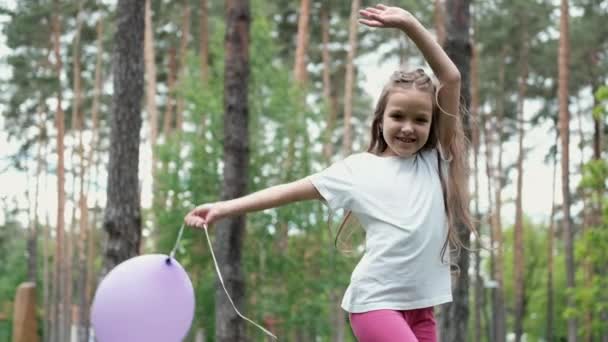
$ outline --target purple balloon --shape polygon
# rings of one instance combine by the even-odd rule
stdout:
[[[98,342],[181,342],[188,332],[193,319],[195,304],[194,291],[191,281],[182,266],[174,258],[167,262],[168,256],[160,254],[153,254],[134,257],[121,263],[109,272],[98,287],[92,304],[91,319]]]

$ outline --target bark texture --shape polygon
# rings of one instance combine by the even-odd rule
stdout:
[[[249,67],[250,15],[249,0],[228,0],[225,4],[226,15],[224,87],[224,174],[222,199],[226,200],[242,196],[246,193],[248,176],[249,139],[248,128],[248,89]],[[245,300],[245,285],[241,262],[245,223],[244,215],[240,215],[221,221],[217,229],[215,245],[218,259],[227,289],[239,310],[246,311],[243,307]],[[244,321],[237,316],[218,281],[216,285],[216,319],[215,340],[219,342],[233,342],[246,341]]]
[[[108,171],[107,204],[104,214],[103,226],[108,235],[104,253],[104,274],[121,262],[139,254],[141,235],[141,220],[138,175],[140,132],[142,123],[141,110],[144,87],[144,63],[143,56],[145,0],[119,0],[117,7],[117,28],[114,38],[113,67],[113,84],[114,90],[110,123],[110,147]]]

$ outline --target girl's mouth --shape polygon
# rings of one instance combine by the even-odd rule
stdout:
[[[416,139],[414,138],[396,137],[398,138],[396,139],[405,143],[415,143],[416,141]]]

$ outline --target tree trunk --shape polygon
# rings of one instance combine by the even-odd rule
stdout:
[[[142,121],[141,114],[141,103],[143,92],[144,63],[143,59],[145,0],[119,0],[117,7],[117,30],[114,37],[113,70],[113,93],[112,114],[110,120],[110,144],[107,189],[107,204],[104,215],[104,229],[108,235],[104,256],[104,274],[121,262],[139,254],[141,235],[141,222],[138,175],[140,133]]]
[[[308,49],[308,22],[310,18],[310,0],[300,0],[300,14],[298,17],[298,32],[296,48],[296,59],[293,68],[293,73],[296,83],[303,85],[306,83],[307,76],[306,69],[306,52]]]
[[[553,166],[552,185],[551,210],[547,240],[547,310],[546,314],[547,320],[546,324],[547,328],[547,341],[554,341],[554,289],[553,285],[554,261],[554,248],[555,226],[555,197],[557,161],[558,157],[557,151],[557,147],[559,135],[556,130],[555,144],[556,148],[556,153],[554,157]]]
[[[478,237],[475,241],[475,264],[474,323],[474,342],[480,342],[482,334],[482,313],[484,298],[483,281],[481,275],[481,258],[480,254],[481,242],[481,229],[478,229]],[[474,38],[472,39],[471,54],[471,113],[474,123],[479,122],[479,89],[478,56]],[[479,206],[480,197],[479,196],[479,161],[480,133],[478,124],[473,124],[471,131],[472,135],[473,155],[474,194],[475,214],[476,222],[481,222],[481,216]]]
[[[200,43],[199,50],[200,65],[202,81],[205,83],[209,80],[209,35],[208,22],[209,12],[207,0],[200,0],[199,29],[199,39]]]
[[[207,0],[201,0],[200,4],[199,23],[199,49],[201,80],[203,84],[207,84],[209,80],[209,31],[208,24],[209,10]],[[200,123],[200,129],[198,130],[200,133],[201,144],[205,144],[205,136],[204,132],[206,132],[206,117],[205,113],[202,113]]]
[[[165,110],[163,118],[163,134],[165,138],[165,142],[168,140],[172,133],[172,129],[174,124],[173,107],[174,106],[175,86],[177,70],[176,55],[176,50],[174,47],[170,47],[168,52],[169,56],[168,66],[167,87],[166,99],[165,104]]]
[[[36,160],[36,171],[33,210],[33,217],[30,224],[27,245],[27,277],[28,281],[37,284],[38,262],[38,242],[39,220],[38,212],[39,206],[39,197],[40,179],[42,171],[43,160],[42,159],[42,149],[45,137],[45,128],[46,123],[42,104],[39,104],[38,109],[39,125],[38,123],[39,135]]]
[[[99,139],[99,114],[101,90],[103,82],[102,75],[103,37],[103,19],[99,19],[97,23],[97,57],[95,70],[94,93],[91,114],[92,118],[91,141],[91,147],[86,160],[90,171],[95,164],[95,174],[89,178],[87,185],[87,193],[91,194],[91,185],[94,179],[98,178],[99,163],[95,157]],[[97,219],[97,199],[95,203],[93,219],[90,224],[87,218],[88,229],[89,233],[87,237],[86,258],[86,280],[84,286],[84,305],[82,311],[82,325],[84,329],[81,341],[89,341],[90,331],[90,321],[89,309],[92,302],[93,290],[96,286],[95,281],[96,277],[94,263],[96,252],[95,248]]]
[[[604,140],[604,121],[598,116],[593,117],[594,124],[593,147],[593,160],[598,161],[602,159],[602,148]],[[606,189],[603,185],[596,190],[597,199],[592,206],[591,218],[593,227],[599,227],[602,222],[603,205],[601,200]],[[590,64],[595,71],[596,69],[600,60],[598,49],[593,49],[589,54]],[[594,71],[590,76],[592,81],[591,80],[592,94],[596,94],[601,84],[601,81]],[[592,270],[594,276],[601,278],[605,277],[601,274],[606,274],[606,265],[602,266],[595,266]],[[604,326],[604,328],[600,330],[598,336],[602,342],[608,342],[608,326]],[[608,309],[602,309],[599,314],[599,320],[603,322],[608,322]],[[597,97],[594,96],[593,108],[596,108],[599,104]]]
[[[189,5],[185,3],[183,11],[179,55],[179,65],[177,74],[178,76],[178,87],[184,81],[186,69],[187,51],[188,42],[190,35],[190,17],[191,11]],[[184,112],[184,96],[176,96],[177,101],[176,108],[176,132],[181,133],[183,128]]]
[[[357,21],[360,4],[360,0],[352,0],[349,25],[349,48],[346,63],[346,68],[344,98],[344,125],[343,148],[343,153],[345,157],[351,153],[352,145],[352,136],[351,132],[352,128],[352,119],[353,97],[355,78],[354,58],[356,57],[358,38],[357,40]]]
[[[465,108],[469,108],[471,98],[470,87],[470,68],[471,48],[469,32],[470,24],[470,0],[446,0],[446,30],[448,34],[446,38],[445,51],[458,68],[461,74],[461,94],[464,101],[461,105]],[[460,274],[455,280],[453,288],[453,302],[443,306],[440,324],[441,341],[468,341],[467,330],[469,314],[469,256],[467,250],[462,250],[457,263],[461,270]],[[470,237],[469,230],[460,223],[456,223],[458,237],[467,249],[470,245]],[[471,138],[469,121],[465,119],[463,123],[467,138]]]
[[[501,52],[499,65],[499,78],[498,93],[496,97],[496,125],[494,128],[497,137],[496,144],[498,148],[498,153],[495,171],[494,173],[495,177],[494,199],[495,213],[492,217],[493,219],[493,235],[496,246],[494,277],[497,286],[493,289],[494,303],[494,318],[495,333],[493,341],[504,342],[506,338],[506,312],[504,298],[504,266],[503,245],[501,209],[502,209],[502,189],[505,182],[503,178],[503,143],[502,139],[503,129],[504,107],[505,69],[504,63],[507,51],[504,47]]]
[[[298,24],[297,41],[296,51],[294,65],[294,80],[299,89],[303,92],[306,88],[307,73],[306,70],[306,58],[309,36],[309,20],[310,0],[301,0]],[[299,124],[303,122],[303,118],[305,109],[305,96],[301,96],[297,99],[297,109],[294,120],[288,124],[288,140],[287,153],[283,168],[283,175],[286,181],[290,180],[295,170],[295,148],[296,142],[300,137],[296,131]],[[286,223],[288,219],[283,210],[278,210],[278,221],[281,222],[278,226],[275,242],[278,255],[282,257],[280,263],[280,268],[285,270],[287,266],[287,259],[289,240],[289,225]],[[287,298],[288,289],[286,283],[279,281],[276,286],[276,293],[279,298]],[[282,327],[280,323],[279,331]]]
[[[584,236],[593,226],[593,201],[590,195],[585,191],[581,190],[579,194],[582,204],[581,213],[578,215],[582,216],[581,233]],[[581,335],[581,339],[584,341],[593,342],[593,315],[592,308],[588,307],[584,307],[582,314],[583,318]],[[581,174],[583,174],[585,159],[584,153],[585,147],[585,133],[583,129],[583,113],[579,110],[577,114],[578,132],[580,137],[580,141],[578,145],[579,149],[580,160],[579,169]],[[592,263],[587,259],[583,257],[581,261],[582,271],[582,278],[584,288],[591,288],[593,285],[593,270]]]
[[[309,22],[310,0],[301,0],[300,5],[300,10],[298,23],[297,40],[294,68],[294,78],[297,84],[304,86],[307,80],[306,64],[306,60],[309,38]]]
[[[332,135],[334,130],[337,117],[337,109],[335,103],[332,99],[331,66],[331,60],[329,48],[330,38],[330,20],[329,15],[330,9],[328,4],[324,2],[321,9],[322,50],[323,72],[323,95],[325,107],[327,112],[326,119],[326,127],[324,135],[324,143],[323,154],[326,161],[329,164],[331,156],[333,155],[333,148]]]
[[[51,254],[51,228],[48,207],[45,211],[45,222],[43,230],[43,280],[43,315],[42,313],[43,327],[42,336],[44,342],[53,341],[51,337],[51,323],[53,320],[54,311],[51,299],[51,295],[52,272],[49,265],[49,261]],[[48,165],[46,161],[43,164],[45,176],[45,192],[48,192]],[[48,141],[45,141],[44,147],[44,155],[48,155]],[[45,123],[48,118],[47,116],[44,121]]]
[[[527,89],[528,65],[528,47],[527,16],[523,14],[523,19],[522,30],[523,30],[521,42],[523,45],[520,51],[519,61],[520,65],[520,69],[517,104],[517,123],[519,134],[517,166],[516,209],[516,213],[514,229],[514,290],[515,298],[514,323],[515,341],[520,342],[523,334],[523,323],[525,312],[525,291],[524,276],[526,271],[524,267],[525,263],[524,246],[524,230],[522,201],[523,179],[523,170],[524,150],[523,146],[524,136],[524,103]]]
[[[74,256],[82,256],[78,252],[84,253],[84,249],[75,251],[75,247],[81,245],[77,239],[76,228],[76,209],[80,206],[80,236],[82,239],[82,234],[87,234],[82,230],[86,229],[86,222],[83,222],[83,214],[82,205],[76,204],[83,201],[84,193],[84,158],[82,137],[84,120],[81,107],[82,102],[80,48],[80,39],[83,21],[82,17],[83,1],[78,1],[78,9],[76,21],[76,30],[73,45],[73,88],[74,96],[72,110],[72,129],[75,141],[78,133],[78,145],[75,145],[72,154],[73,180],[73,211],[71,228],[70,233],[70,245],[68,249],[68,273],[66,277],[66,306],[70,311],[69,319],[66,325],[66,330],[68,333],[67,341],[72,341],[73,326],[79,326],[79,310],[75,310],[73,303],[73,293],[79,294],[79,284],[83,284],[85,279],[82,275],[82,270],[81,268],[74,278],[73,272],[74,264],[73,266]],[[77,201],[76,184],[77,171],[78,167],[76,161],[76,154],[78,154],[78,158],[80,165],[80,197]]]
[[[63,255],[65,236],[65,221],[64,217],[65,205],[64,139],[64,114],[62,106],[62,94],[61,83],[59,82],[59,89],[57,89],[57,102],[55,122],[57,133],[57,141],[56,148],[58,161],[57,168],[57,212],[55,262],[53,305],[55,305],[54,323],[52,337],[53,341],[65,341],[66,336],[63,328],[66,317],[67,308],[63,306],[64,290],[65,261]],[[53,44],[55,59],[55,68],[57,80],[61,79],[62,69],[62,63],[60,49],[60,27],[59,16],[60,10],[59,5],[59,1],[55,0],[54,5],[54,13],[52,18]]]
[[[484,119],[482,125],[484,139],[485,149],[486,169],[488,205],[487,224],[489,228],[490,246],[495,246],[495,212],[493,213],[495,206],[493,198],[493,193],[492,184],[496,184],[495,178],[495,170],[492,165],[493,163],[493,148],[491,134],[494,130],[492,128],[489,114],[484,114]],[[497,320],[496,299],[496,288],[491,288],[491,308],[492,312],[491,319],[488,323],[489,329],[488,341],[494,341]],[[496,272],[496,256],[492,248],[490,251],[490,276],[494,279]]]
[[[222,199],[226,200],[242,196],[246,193],[248,179],[249,137],[248,130],[248,96],[250,21],[250,6],[248,0],[227,0],[225,4],[226,26],[225,38],[224,101],[225,114],[224,119],[224,174]],[[215,243],[218,263],[223,266],[223,273],[227,290],[233,298],[235,305],[244,311],[245,295],[245,286],[241,261],[245,224],[245,217],[241,215],[221,221],[217,230]],[[218,281],[216,287],[216,334],[215,338],[217,342],[233,342],[246,341],[244,321],[237,316]]]
[[[300,10],[295,61],[294,62],[294,79],[297,86],[303,91],[306,86],[306,54],[309,36],[308,32],[309,12],[309,0],[302,0]],[[291,179],[295,155],[295,146],[298,135],[296,132],[296,127],[298,123],[302,122],[305,105],[305,97],[301,96],[298,100],[298,108],[295,116],[295,120],[288,125],[288,137],[287,156],[284,165],[285,175],[287,179]],[[279,245],[287,245],[287,225],[285,224],[280,234],[283,238],[279,238]]]
[[[64,306],[66,309],[66,320],[64,328],[67,334],[66,341],[72,341],[73,320],[76,318],[73,302],[74,284],[79,282],[74,282],[74,259],[77,255],[76,246],[78,242],[77,237],[76,229],[78,203],[77,182],[79,176],[78,171],[77,154],[79,154],[79,150],[77,134],[81,131],[82,121],[81,105],[82,101],[81,86],[81,81],[80,44],[83,21],[83,1],[78,1],[78,7],[75,32],[72,47],[72,63],[73,91],[74,97],[72,103],[71,127],[69,131],[73,141],[71,155],[70,153],[72,172],[72,191],[71,195],[72,201],[72,213],[69,234],[66,234],[65,257],[66,266]],[[78,162],[82,163],[81,158]]]
[[[442,0],[434,0],[434,21],[436,33],[436,38],[438,43],[442,46],[444,45],[446,36],[445,27],[445,12],[444,5]]]
[[[563,229],[565,249],[566,279],[567,291],[571,294],[575,287],[575,272],[573,238],[573,234],[571,226],[569,181],[569,125],[568,92],[569,72],[568,68],[569,58],[568,0],[561,0],[560,13],[560,32],[558,58],[558,89],[559,111],[559,123],[562,151],[561,167],[562,175],[563,220]],[[573,342],[577,340],[577,323],[575,317],[570,317],[567,324],[568,328],[568,342]],[[570,309],[574,309],[575,305],[574,299],[572,295],[568,295],[566,306]]]
[[[154,190],[154,184],[156,165],[156,155],[155,150],[158,133],[158,111],[156,101],[156,69],[155,58],[154,35],[153,24],[152,19],[151,0],[146,0],[145,7],[145,25],[144,48],[145,73],[146,87],[146,111],[148,115],[150,126],[151,167],[152,185],[153,193],[157,193]]]
[[[324,136],[324,143],[323,154],[326,162],[329,166],[333,153],[333,147],[332,134],[334,130],[337,116],[337,109],[332,97],[331,68],[331,61],[329,48],[330,38],[330,10],[329,3],[324,2],[321,8],[322,53],[323,69],[323,95],[326,111],[326,126]],[[329,319],[331,326],[331,341],[336,342],[344,342],[344,337],[345,323],[343,317],[343,311],[340,305],[341,301],[338,290],[333,288],[329,290]],[[335,270],[335,253],[334,246],[330,243],[327,247],[329,250],[330,259],[329,263],[332,270]],[[332,241],[331,235],[328,241]]]

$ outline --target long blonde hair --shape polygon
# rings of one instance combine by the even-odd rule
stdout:
[[[435,85],[432,79],[421,68],[410,72],[400,70],[393,73],[384,88],[376,105],[371,127],[371,139],[367,152],[379,155],[389,148],[381,133],[381,128],[383,117],[388,101],[389,96],[396,90],[413,88],[430,94],[432,99],[432,115],[430,133],[427,141],[421,150],[436,148],[442,157],[438,158],[439,174],[444,200],[444,207],[448,222],[448,231],[446,240],[441,251],[441,258],[445,261],[445,253],[450,244],[458,254],[461,247],[467,248],[459,238],[455,228],[457,224],[463,224],[470,232],[476,233],[468,208],[469,202],[469,193],[467,189],[467,183],[469,172],[467,150],[467,141],[462,124],[461,115],[453,115],[442,110],[438,104],[438,95],[439,87]],[[439,128],[442,124],[449,128],[449,138],[444,147],[439,143]],[[446,183],[439,159],[443,159],[449,162],[449,169],[450,181]],[[336,235],[335,244],[337,246],[339,236],[353,212],[348,211],[345,215]]]

